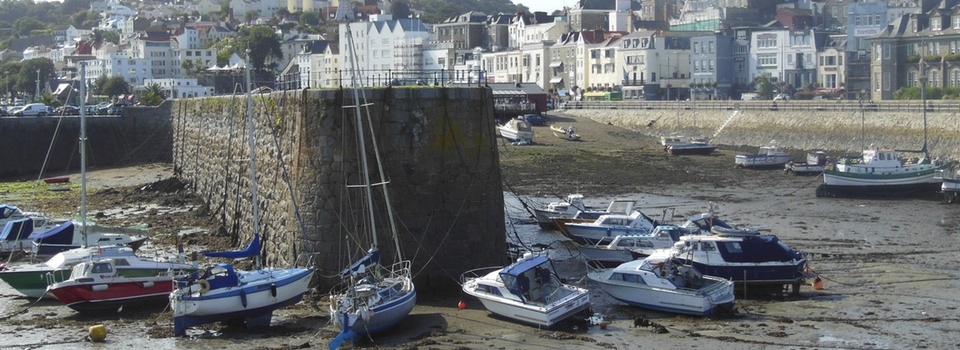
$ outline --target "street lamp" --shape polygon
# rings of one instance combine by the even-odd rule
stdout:
[[[36,88],[36,92],[34,96],[34,102],[36,102],[39,100],[40,88],[40,73],[41,71],[38,67],[37,71]]]

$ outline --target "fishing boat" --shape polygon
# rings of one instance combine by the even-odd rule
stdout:
[[[769,146],[761,146],[756,154],[740,154],[735,156],[735,166],[743,168],[782,168],[791,158],[790,154],[785,151],[778,146],[774,145]]]
[[[551,125],[550,128],[554,136],[563,139],[571,141],[575,141],[580,140],[580,135],[576,133],[576,132],[573,126],[561,126]]]
[[[603,291],[615,299],[628,304],[658,311],[703,316],[709,316],[731,310],[734,302],[734,285],[732,281],[723,278],[701,274],[697,269],[689,265],[685,265],[674,259],[656,260],[649,259],[626,262],[614,268],[597,269],[588,264],[587,278],[598,284]]]
[[[133,256],[134,252],[132,248],[125,246],[101,246],[99,247],[88,247],[69,250],[57,254],[42,263],[36,264],[28,264],[10,265],[4,270],[0,271],[0,279],[23,296],[35,299],[50,297],[47,293],[47,287],[51,284],[66,280],[71,275],[72,267],[81,262],[102,258],[115,257]]]
[[[307,291],[314,272],[314,268],[277,268],[261,267],[260,255],[261,245],[259,227],[258,199],[254,134],[252,87],[249,69],[245,69],[247,110],[246,116],[248,136],[251,196],[252,240],[245,249],[236,251],[204,252],[205,257],[231,259],[254,258],[255,270],[240,270],[227,263],[218,263],[205,267],[201,273],[177,280],[175,289],[168,295],[174,316],[174,335],[185,336],[188,328],[203,324],[224,321],[242,321],[249,328],[270,325],[273,311],[299,302]]]
[[[501,137],[515,144],[533,144],[534,132],[530,124],[521,117],[517,117],[509,120],[503,124],[497,126],[497,131]]]
[[[347,194],[358,196],[354,210],[365,213],[361,222],[352,222],[343,226],[357,227],[358,231],[349,233],[358,245],[346,248],[357,256],[365,250],[365,255],[349,264],[341,273],[342,282],[330,302],[329,309],[332,321],[341,331],[328,345],[330,349],[335,349],[345,342],[354,340],[358,337],[388,330],[400,323],[412,310],[416,303],[417,293],[412,279],[411,262],[403,258],[392,204],[387,186],[390,181],[386,174],[369,109],[370,104],[360,85],[362,81],[352,36],[347,25],[347,42],[352,92],[352,105],[344,105],[344,127],[350,128],[348,121],[353,118],[352,130],[356,133],[355,152],[360,169],[358,179],[344,179],[358,184],[346,186],[360,190]],[[387,226],[393,249],[393,262],[381,263],[381,248],[378,243],[379,229]],[[374,193],[384,203],[374,204]]]
[[[546,256],[533,254],[528,252],[514,263],[505,267],[489,267],[470,270],[461,275],[460,280],[463,292],[480,300],[486,309],[494,314],[520,322],[548,328],[581,313],[589,313],[590,301],[589,290],[564,283],[553,271],[551,262]]]
[[[165,306],[169,295],[174,286],[175,278],[182,277],[194,272],[197,267],[184,261],[183,257],[164,260],[152,259],[143,259],[134,255],[129,255],[82,262],[74,266],[69,279],[48,285],[47,292],[72,309],[81,312],[115,311],[120,308],[134,306],[138,307]]]
[[[828,164],[823,173],[823,182],[816,190],[817,197],[836,197],[840,196],[859,197],[893,197],[935,193],[941,190],[943,182],[934,176],[952,167],[951,162],[942,162],[938,159],[931,159],[928,151],[925,83],[921,83],[921,90],[923,125],[923,142],[920,150],[898,150],[871,146],[862,150],[859,158],[843,157],[834,164]],[[919,153],[919,157],[914,160],[901,157],[900,153]],[[921,61],[921,76],[923,76],[923,62]]]

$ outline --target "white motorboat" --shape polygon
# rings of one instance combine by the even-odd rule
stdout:
[[[513,143],[520,144],[533,144],[534,132],[529,123],[519,116],[518,118],[514,118],[507,121],[503,124],[496,127],[501,137]]]
[[[629,261],[614,268],[597,269],[587,266],[592,270],[587,273],[587,278],[600,286],[603,291],[619,301],[632,305],[659,311],[704,316],[708,316],[732,309],[734,298],[734,286],[732,281],[717,277],[702,274],[691,266],[681,264],[675,260],[653,260],[649,259]]]
[[[756,154],[743,154],[735,156],[735,165],[739,167],[748,168],[782,168],[791,158],[790,154],[785,151],[778,146],[774,145],[760,147]]]
[[[601,266],[615,266],[630,261],[646,257],[656,250],[669,248],[673,246],[674,242],[678,241],[680,236],[687,234],[689,231],[673,225],[657,225],[650,234],[636,235],[619,235],[613,238],[609,244],[580,245],[579,250],[586,260]]]
[[[548,328],[582,312],[589,312],[590,302],[589,290],[563,283],[551,268],[550,260],[544,256],[527,253],[516,262],[506,267],[492,267],[476,269],[465,272],[461,277],[462,290],[467,294],[479,299],[486,309],[497,315],[520,322]]]
[[[946,174],[951,174],[946,170],[940,170],[937,175],[936,178],[942,181],[941,186],[941,192],[946,203],[956,203],[960,202],[960,170],[955,171],[950,175],[943,175]]]
[[[825,152],[821,151],[817,151],[808,153],[805,162],[799,162],[791,161],[786,164],[784,170],[787,173],[793,173],[797,175],[816,175],[822,173],[826,167],[827,161],[827,156]]]
[[[539,226],[543,229],[560,229],[557,225],[555,219],[572,219],[593,220],[597,219],[600,215],[620,213],[625,214],[632,212],[636,201],[631,199],[615,199],[610,202],[606,209],[597,209],[586,205],[583,200],[583,195],[579,194],[571,194],[566,197],[564,201],[556,202],[552,202],[540,208],[534,208],[534,216]]]
[[[585,223],[566,223],[564,232],[567,237],[579,243],[587,245],[608,244],[615,237],[619,235],[639,235],[648,234],[652,232],[655,226],[655,221],[637,210],[629,215],[621,214],[608,214],[602,215],[593,222]]]

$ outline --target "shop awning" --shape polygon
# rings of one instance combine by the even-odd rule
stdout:
[[[555,68],[559,67],[564,63],[560,61],[554,61],[556,62],[551,62],[549,66],[551,68]]]
[[[527,96],[525,95],[527,94],[522,91],[518,90],[495,90],[491,93],[493,93],[494,97],[512,97]]]
[[[561,77],[553,77],[550,81],[551,84],[557,84],[562,82],[563,80],[563,78]]]

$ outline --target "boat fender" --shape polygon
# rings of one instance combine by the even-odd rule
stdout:
[[[245,290],[241,289],[240,292],[240,296],[241,302],[243,307],[246,308],[248,303],[247,304],[247,299]]]
[[[108,289],[108,285],[106,284],[97,284],[99,285],[95,285],[91,286],[91,290],[94,291],[104,291]]]
[[[277,287],[275,284],[271,284],[270,290],[271,292],[272,297],[277,297]]]
[[[202,295],[206,293],[210,290],[210,282],[205,279],[201,279],[197,281],[197,284],[200,285],[199,295],[200,294]]]
[[[145,288],[149,288],[154,286],[154,282],[152,281],[147,281],[143,283],[143,287]]]

